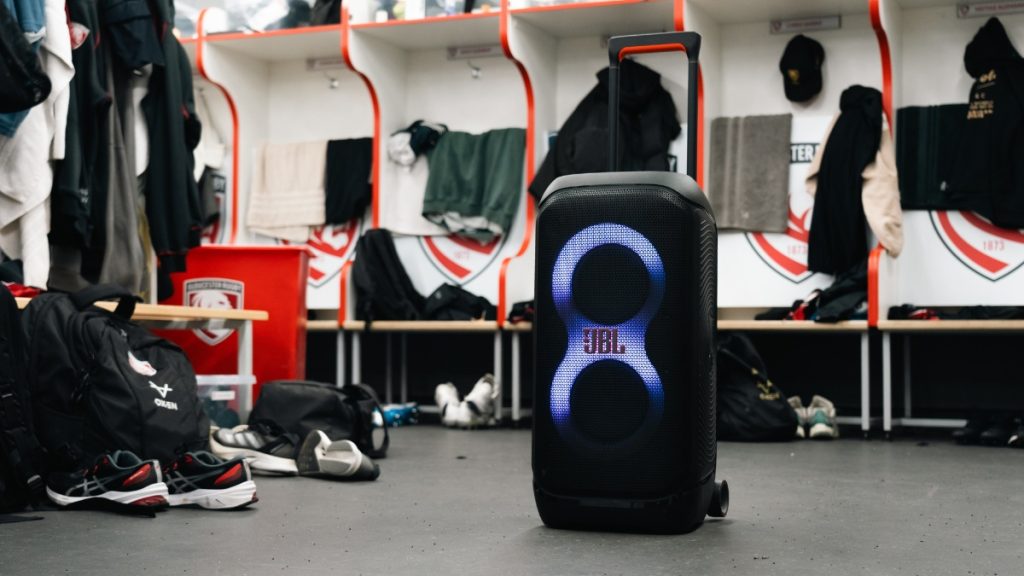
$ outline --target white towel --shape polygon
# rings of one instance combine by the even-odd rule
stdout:
[[[325,185],[327,140],[322,141],[279,144],[262,144],[255,153],[255,168],[252,181],[247,223],[250,230],[268,236],[295,242],[304,242],[308,240],[310,228],[325,224]]]

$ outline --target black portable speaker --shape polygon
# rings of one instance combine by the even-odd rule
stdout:
[[[535,402],[533,440],[534,491],[538,509],[544,524],[559,528],[668,533],[690,531],[701,524],[706,514],[724,517],[728,504],[728,486],[716,483],[715,362],[717,234],[712,208],[693,179],[696,163],[696,83],[700,36],[694,33],[661,33],[611,38],[609,42],[610,67],[609,82],[611,172],[565,176],[554,181],[543,196],[537,219],[535,347]],[[630,53],[684,50],[689,61],[687,176],[666,172],[617,172],[618,63]]]

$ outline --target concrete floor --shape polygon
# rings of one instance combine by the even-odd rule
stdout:
[[[65,574],[390,574],[552,574],[700,574],[797,574],[1020,575],[1024,571],[1024,450],[953,446],[944,442],[838,440],[830,443],[801,442],[761,445],[721,444],[718,471],[732,486],[732,509],[727,520],[710,520],[694,533],[675,537],[563,532],[543,528],[534,509],[530,481],[529,432],[509,430],[464,432],[422,425],[396,430],[378,482],[355,484],[299,478],[258,478],[260,502],[249,510],[228,513],[176,508],[149,520],[90,511],[44,512],[42,521],[0,525],[0,574],[5,576]]]

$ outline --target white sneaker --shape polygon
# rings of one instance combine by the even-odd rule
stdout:
[[[379,466],[361,452],[351,440],[341,440],[331,441],[323,431],[313,430],[306,438],[296,459],[299,474],[305,476],[320,476],[344,478],[359,480],[375,480],[380,474]]]
[[[442,423],[446,426],[452,427],[456,425],[458,416],[461,411],[458,392],[453,383],[447,382],[438,385],[435,390],[435,401],[440,412]]]
[[[487,374],[479,379],[474,387],[461,404],[458,412],[457,425],[463,428],[473,428],[495,425],[495,407],[498,393],[493,375]]]
[[[803,406],[801,398],[798,396],[793,396],[788,399],[788,402],[793,408],[796,413],[798,419],[798,423],[795,436],[800,439],[804,439],[806,437],[806,433],[805,429],[807,425],[807,409]]]
[[[836,412],[832,402],[821,396],[815,395],[806,410],[809,429],[808,434],[811,439],[831,439],[839,437],[839,431],[836,419]]]

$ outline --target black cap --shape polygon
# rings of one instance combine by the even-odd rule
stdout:
[[[796,102],[806,102],[818,94],[822,88],[822,76],[821,69],[825,55],[822,45],[818,42],[803,35],[797,35],[790,40],[785,49],[779,65],[783,78],[785,93],[788,100]]]

